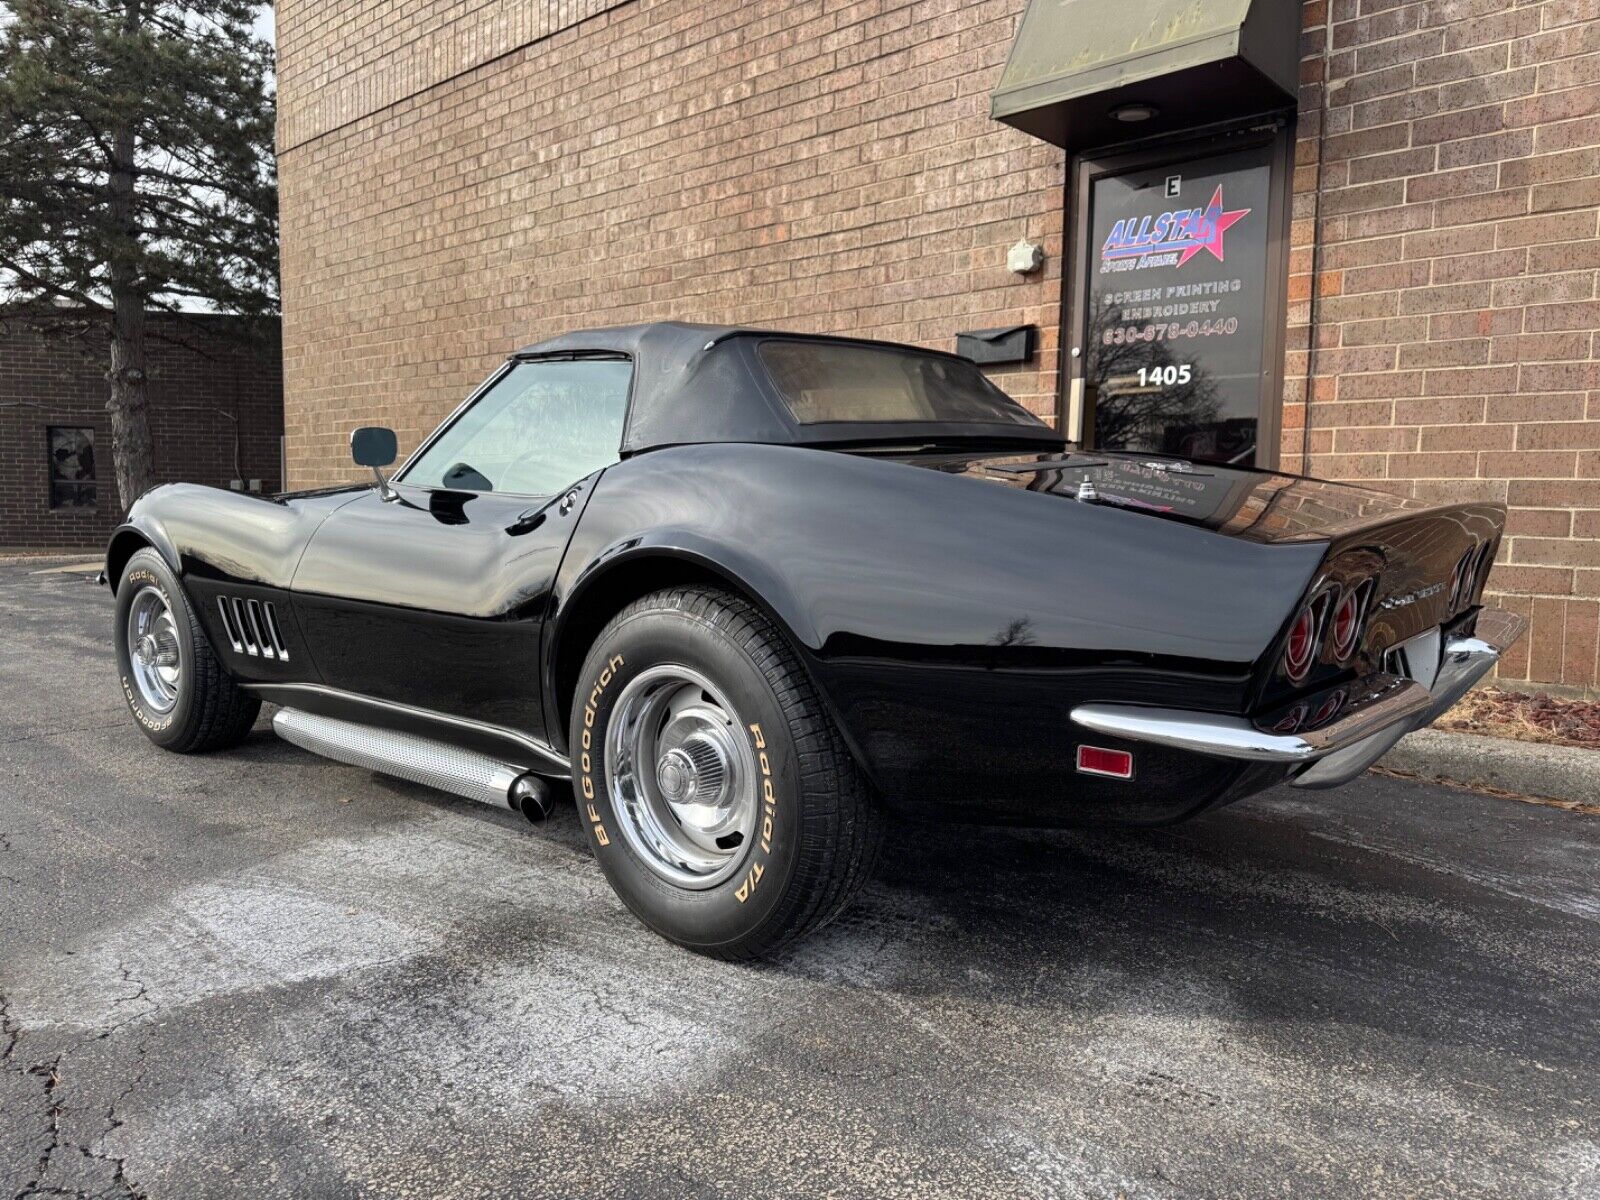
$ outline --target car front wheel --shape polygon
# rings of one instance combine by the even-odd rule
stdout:
[[[763,614],[738,596],[705,587],[681,587],[646,596],[618,614],[595,641],[580,676],[570,730],[576,796],[594,853],[619,896],[640,919],[668,939],[701,953],[728,959],[756,958],[824,924],[840,912],[867,882],[882,839],[884,817],[790,644]]]
[[[258,714],[261,700],[241,690],[219,661],[174,574],[156,551],[145,547],[131,556],[118,583],[113,633],[122,690],[133,715],[148,738],[162,748],[183,753],[234,746],[248,734]]]

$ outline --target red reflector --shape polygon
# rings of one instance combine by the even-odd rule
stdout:
[[[1077,752],[1077,768],[1078,772],[1130,780],[1133,775],[1133,755],[1128,752],[1083,745],[1079,745]]]

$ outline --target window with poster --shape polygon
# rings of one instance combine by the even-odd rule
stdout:
[[[97,491],[93,429],[85,427],[48,426],[46,432],[48,455],[49,505],[51,509],[95,507],[97,501]]]
[[[1076,252],[1068,294],[1065,432],[1083,447],[1167,454],[1240,465],[1275,466],[1278,458],[1287,272],[1288,131],[1277,126],[1198,144],[1078,159],[1069,197]]]

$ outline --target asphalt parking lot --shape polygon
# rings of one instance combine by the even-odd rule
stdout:
[[[543,826],[314,758],[275,739],[264,723],[239,752],[185,759],[152,749],[125,714],[108,645],[109,595],[75,576],[0,565],[0,962],[0,1196],[212,1197],[479,1196],[1596,1197],[1600,1187],[1600,818],[1375,776],[1333,795],[1277,792],[1170,831],[1123,835],[900,828],[865,902],[784,960],[754,968],[710,963],[674,949],[635,925],[595,871],[570,808]]]

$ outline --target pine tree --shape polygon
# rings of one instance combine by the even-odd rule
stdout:
[[[153,446],[146,400],[146,313],[212,310],[259,319],[277,310],[277,202],[272,140],[275,118],[272,48],[251,32],[260,0],[12,0],[0,4],[0,316],[22,314],[39,323],[88,321],[107,335],[109,399],[116,481],[124,509],[153,482]]]

